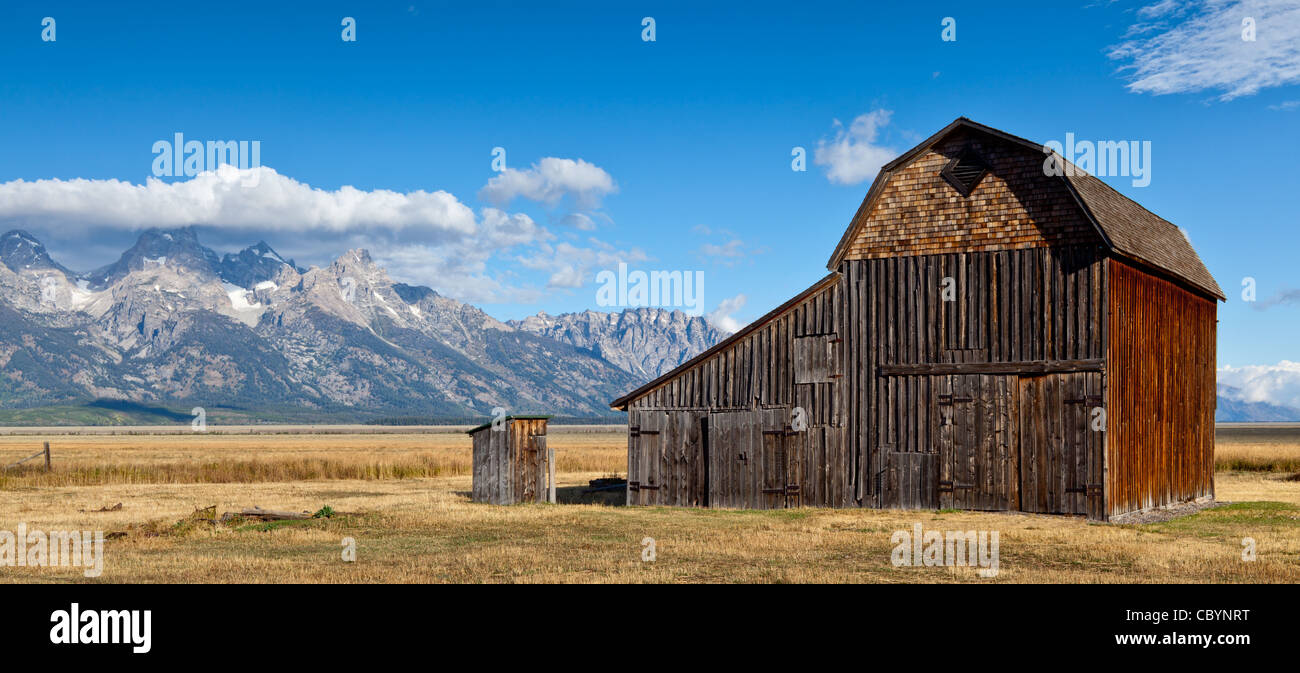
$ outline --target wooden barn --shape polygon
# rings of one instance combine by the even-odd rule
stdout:
[[[548,416],[521,416],[508,416],[497,422],[487,422],[466,432],[472,437],[472,501],[494,504],[514,504],[524,502],[553,502],[553,464],[546,442]]]
[[[629,413],[628,504],[760,508],[801,506],[1002,510],[1086,515],[1097,520],[1213,496],[1216,310],[1224,295],[1181,230],[1084,172],[1050,173],[1043,146],[961,118],[883,167],[829,259],[829,275],[704,353],[611,404]]]

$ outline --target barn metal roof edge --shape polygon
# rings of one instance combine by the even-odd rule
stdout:
[[[788,311],[804,299],[838,279],[841,274],[837,271],[833,271],[793,297],[713,346],[667,372],[610,403],[611,410],[625,410],[628,403],[634,399],[640,397],[700,363]]]
[[[836,269],[847,253],[849,243],[865,217],[872,209],[895,171],[904,166],[959,128],[966,127],[1044,153],[1045,146],[961,116],[911,149],[883,165],[862,203],[854,215],[827,263],[827,269]],[[1108,249],[1122,257],[1159,271],[1180,284],[1222,301],[1227,299],[1189,241],[1187,247],[1191,259],[1180,260],[1183,269],[1175,269],[1169,264],[1153,260],[1126,244],[1118,244],[1091,207],[1089,198],[1082,194],[1067,169],[1061,178],[1081,210],[1097,232]],[[1084,174],[1075,177],[1081,181],[1090,178],[1104,191],[1105,198],[1119,197],[1125,209],[1150,216],[1142,218],[1176,229],[1181,229],[1113,188],[1100,179],[1083,172],[1062,156],[1062,164]],[[1198,271],[1204,272],[1205,278],[1193,277],[1201,275]]]
[[[554,416],[550,415],[522,415],[508,415],[503,420],[548,420]],[[494,421],[489,421],[466,431],[466,433],[471,435],[475,433],[491,426]]]

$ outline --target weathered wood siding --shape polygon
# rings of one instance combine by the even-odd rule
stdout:
[[[546,419],[506,419],[501,430],[494,430],[490,426],[472,433],[473,471],[471,501],[495,504],[513,504],[521,502],[545,502],[547,495],[547,471],[548,461],[545,441],[547,425]]]
[[[1094,463],[1100,454],[1101,437],[1081,437],[1084,415],[1064,411],[1067,397],[1051,397],[1055,422],[1025,426],[1020,411],[1023,391],[1018,378],[1045,377],[1049,387],[1090,385],[1060,378],[1074,372],[1094,372],[1087,380],[1097,387],[1104,356],[1105,255],[1096,245],[849,260],[842,265],[846,288],[844,314],[847,355],[844,397],[849,452],[857,467],[853,486],[863,506],[914,507],[916,502],[934,502],[936,495],[905,493],[904,488],[934,489],[939,501],[963,509],[1020,509],[1020,453],[1032,454],[1069,433],[1072,451],[1085,452]],[[1047,492],[1062,495],[1040,511],[1062,511],[1063,490],[1086,487],[1071,475]],[[935,454],[933,469],[922,460],[905,461],[894,454]]]
[[[853,498],[848,486],[852,472],[842,439],[843,406],[838,397],[843,375],[843,345],[839,335],[841,294],[839,282],[830,282],[735,342],[629,403],[628,504],[763,508],[803,505],[847,506]]]
[[[1164,237],[1167,224],[1101,185],[1086,201],[1064,178],[1044,175],[1042,151],[1004,135],[960,128],[900,162],[888,164],[832,256],[836,275],[758,322],[754,330],[617,402],[629,410],[629,503],[725,507],[842,506],[1006,510],[1087,515],[1095,519],[1213,494],[1214,339],[1216,302],[1185,283],[1176,284],[1118,261],[1129,253],[1101,234],[1099,213],[1126,237],[1143,226]],[[966,196],[941,176],[944,166],[971,150],[989,170]],[[1156,248],[1164,268],[1191,269],[1217,287],[1193,252]]]
[[[1117,260],[1110,260],[1110,336],[1107,375],[1107,503],[1110,516],[1213,495],[1215,383],[1216,302]]]

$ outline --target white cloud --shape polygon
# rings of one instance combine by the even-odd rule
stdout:
[[[589,240],[595,247],[586,249],[563,241],[555,245],[543,244],[531,254],[519,257],[516,261],[522,267],[533,270],[550,272],[547,287],[552,288],[573,289],[595,283],[595,276],[598,271],[606,269],[615,270],[620,262],[631,264],[648,260],[647,255],[639,249],[622,250],[594,238]]]
[[[580,159],[575,160],[550,157],[546,157],[524,170],[508,168],[490,180],[479,192],[479,198],[502,207],[518,197],[553,206],[566,196],[570,197],[582,208],[596,208],[604,197],[617,191],[617,187],[609,173],[600,167]]]
[[[1221,385],[1231,386],[1239,390],[1229,393],[1232,398],[1247,402],[1264,402],[1296,408],[1300,408],[1300,363],[1284,360],[1275,365],[1255,365],[1239,367],[1226,366],[1217,370],[1217,382]]]
[[[1268,109],[1276,111],[1289,111],[1297,109],[1300,109],[1300,100],[1289,100],[1281,103],[1268,106]]]
[[[619,250],[592,237],[587,244],[553,244],[556,236],[527,215],[486,206],[477,213],[446,191],[367,191],[345,186],[336,190],[317,189],[265,167],[243,170],[223,165],[219,170],[172,183],[149,178],[143,186],[119,180],[53,179],[0,183],[0,220],[13,219],[67,232],[70,228],[139,230],[144,228],[198,225],[228,233],[236,240],[246,232],[261,237],[273,233],[290,234],[291,243],[280,245],[282,253],[304,264],[327,263],[344,250],[365,247],[395,280],[429,286],[450,297],[476,303],[536,302],[546,294],[540,285],[558,289],[581,286],[583,278],[594,278],[594,267],[616,265],[618,259],[634,262],[647,258],[640,250]],[[543,276],[534,282],[518,274],[517,259],[528,259]],[[592,218],[575,212],[575,228],[595,227]]]
[[[1176,0],[1161,0],[1153,4],[1138,9],[1137,14],[1145,18],[1157,18],[1172,13],[1180,7]]]
[[[706,243],[701,246],[700,253],[706,256],[713,257],[740,258],[745,255],[744,243],[739,239],[732,239],[721,245]]]
[[[892,112],[878,109],[858,116],[846,130],[840,120],[834,120],[835,136],[832,140],[820,139],[814,152],[814,165],[827,166],[827,177],[831,182],[845,185],[856,184],[874,177],[882,166],[899,154],[896,150],[876,144],[881,128],[889,124]]]
[[[1262,311],[1267,310],[1275,306],[1284,305],[1300,304],[1300,289],[1293,289],[1283,288],[1271,297],[1250,303],[1251,307],[1257,311]]]
[[[1176,10],[1166,1],[1138,10],[1143,17],[1165,19],[1160,23],[1134,25],[1128,33],[1146,35],[1111,47],[1110,58],[1130,62],[1120,70],[1129,74],[1128,88],[1133,92],[1154,94],[1187,93],[1208,90],[1218,91],[1220,100],[1228,100],[1255,93],[1262,89],[1300,82],[1300,5],[1293,0],[1203,0]],[[1243,19],[1254,19],[1255,41],[1243,40]]]
[[[725,332],[733,333],[739,330],[747,324],[737,319],[732,315],[742,309],[746,303],[747,297],[742,293],[721,301],[716,309],[706,315],[708,321]]]
[[[127,229],[182,226],[196,224],[229,229],[269,229],[339,233],[377,229],[415,233],[434,238],[454,238],[475,233],[474,211],[446,191],[400,193],[388,190],[363,191],[347,185],[336,190],[319,189],[280,174],[268,167],[241,169],[224,164],[216,171],[204,172],[186,181],[166,182],[151,177],[142,185],[114,179],[43,179],[32,181],[16,180],[0,184],[0,219],[23,217],[79,225],[95,225]]]
[[[561,219],[561,223],[584,231],[592,231],[597,228],[593,219],[589,216],[583,213],[576,213],[570,213]]]
[[[746,261],[752,261],[753,257],[763,254],[768,250],[764,247],[756,247],[750,246],[738,238],[732,238],[719,244],[705,242],[696,250],[695,255],[705,260],[727,267],[734,267]]]

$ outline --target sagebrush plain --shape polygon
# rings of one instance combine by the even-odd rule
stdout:
[[[798,509],[775,511],[700,510],[617,506],[620,493],[585,494],[588,480],[626,473],[626,438],[622,427],[551,427],[550,445],[556,449],[560,504],[495,506],[471,503],[469,437],[457,432],[325,433],[281,429],[269,434],[17,434],[0,436],[0,464],[16,460],[51,442],[54,469],[46,473],[39,461],[0,473],[0,530],[90,530],[108,533],[102,576],[87,579],[79,567],[0,567],[0,581],[133,583],[330,582],[1075,582],[1103,583],[1300,582],[1300,434],[1293,430],[1263,435],[1221,432],[1217,446],[1216,507],[1158,523],[1127,525],[1096,524],[1077,517],[965,512]],[[891,536],[918,523],[926,530],[998,531],[999,574],[981,578],[973,568],[894,567]],[[335,516],[301,521],[212,523],[204,513],[255,507],[314,512],[328,506]],[[343,539],[355,540],[356,562],[342,561]],[[1246,538],[1254,541],[1254,561],[1243,560]],[[642,558],[653,539],[654,561]]]

